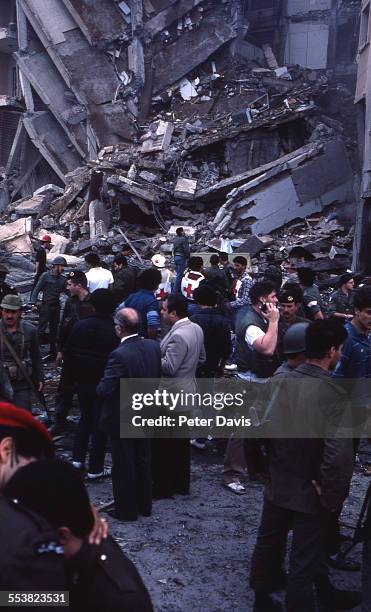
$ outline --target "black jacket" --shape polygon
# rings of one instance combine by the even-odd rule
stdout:
[[[232,351],[231,330],[229,320],[224,316],[220,314],[213,308],[202,309],[200,307],[190,318],[191,321],[199,325],[202,329],[204,333],[204,343],[206,354],[206,362],[200,366],[197,372],[197,376],[213,376],[218,369],[220,362],[227,359]]]
[[[74,326],[76,322],[94,315],[95,311],[91,301],[91,295],[88,293],[82,301],[76,296],[72,296],[66,300],[66,302],[64,306],[58,331],[58,351],[63,351]]]
[[[94,546],[84,542],[79,552],[67,564],[67,575],[69,583],[68,589],[70,594],[70,611],[75,612],[152,612],[153,608],[148,592],[138,572],[132,562],[128,559],[114,540],[110,537],[98,546]]]
[[[13,500],[0,495],[0,539],[1,543],[0,552],[0,591],[17,591],[28,590],[33,592],[40,591],[66,590],[63,550],[59,544],[57,534],[42,517],[28,510]],[[50,606],[43,608],[36,608],[42,610],[56,610]]]
[[[93,316],[83,320],[79,321],[75,324],[65,348],[65,363],[67,370],[66,374],[71,381],[82,384],[97,384],[102,376],[110,353],[118,346],[119,340],[116,335],[113,320],[111,316]]]
[[[236,329],[237,340],[236,351],[236,361],[239,372],[252,372],[259,378],[266,378],[271,377],[279,364],[277,352],[272,356],[266,356],[258,352],[248,345],[245,339],[246,330],[251,325],[259,327],[266,334],[269,324],[266,319],[252,308],[250,308],[243,317]]]
[[[120,425],[120,379],[126,379],[127,392],[123,398],[126,407],[131,415],[131,403],[130,392],[144,392],[145,382],[139,386],[135,381],[139,379],[145,379],[158,380],[161,375],[161,355],[160,346],[155,340],[143,339],[136,335],[122,342],[118,348],[111,353],[102,379],[97,388],[97,393],[104,401],[102,413],[102,427],[106,430],[119,435]]]
[[[269,396],[274,398],[271,410],[266,444],[268,449],[270,481],[266,490],[267,498],[278,506],[300,512],[312,514],[318,513],[321,508],[331,511],[340,507],[348,493],[353,467],[353,447],[351,439],[344,437],[344,427],[349,427],[350,413],[345,394],[327,372],[315,365],[303,364],[288,374],[276,377],[272,381],[273,387]],[[317,493],[311,480],[317,481],[323,491],[320,497]],[[275,385],[279,385],[277,394]]]

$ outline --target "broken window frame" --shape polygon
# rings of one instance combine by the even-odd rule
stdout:
[[[370,11],[370,1],[362,8],[361,15],[360,29],[359,42],[359,53],[369,44],[369,33]]]

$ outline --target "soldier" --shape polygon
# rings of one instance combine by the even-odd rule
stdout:
[[[37,334],[37,330],[31,323],[21,320],[22,312],[22,303],[19,296],[9,295],[4,297],[1,306],[3,311],[0,323],[0,357],[9,378],[13,391],[13,402],[17,405],[31,411],[32,386],[30,386],[32,381],[38,391],[42,391],[44,379],[43,366]],[[17,361],[9,348],[12,347],[18,357]]]
[[[56,344],[57,334],[60,316],[60,294],[65,291],[67,277],[63,274],[63,270],[67,263],[64,257],[58,256],[52,261],[52,270],[44,273],[41,275],[30,297],[30,303],[34,305],[38,298],[40,291],[43,294],[39,319],[39,336],[44,335],[49,322],[49,331],[50,353],[53,360],[56,356]]]
[[[6,283],[5,280],[6,277],[9,272],[8,268],[3,264],[0,264],[0,303],[6,295],[13,294],[13,295],[18,293],[14,286],[12,286]]]
[[[94,518],[87,493],[78,471],[66,462],[58,460],[44,460],[32,463],[17,472],[8,484],[5,490],[6,495],[17,498],[21,504],[44,517],[57,532],[64,552],[69,595],[69,609],[73,612],[87,611],[92,612],[115,612],[129,611],[153,612],[150,597],[137,570],[133,564],[125,555],[111,536],[96,546],[90,546],[86,539],[94,523]]]
[[[311,320],[324,319],[323,311],[324,311],[322,299],[319,290],[318,286],[314,283],[315,279],[315,272],[311,269],[306,267],[302,267],[297,270],[300,285],[303,291],[303,305],[306,316]]]
[[[35,465],[41,460],[53,458],[54,451],[51,436],[44,426],[28,412],[7,403],[0,403],[0,491],[0,514],[2,519],[0,523],[0,540],[2,544],[0,551],[0,591],[60,591],[69,589],[70,585],[66,581],[66,569],[63,557],[64,550],[60,543],[60,536],[43,517],[21,503],[17,496],[12,495],[17,478],[28,464]],[[94,553],[108,535],[107,522],[99,518],[96,510],[91,506],[91,515],[89,519],[86,544],[90,554]],[[32,490],[36,492],[35,481],[30,482],[26,472],[26,480]],[[87,609],[81,605],[78,610]],[[55,609],[48,606],[45,610]]]
[[[0,591],[24,590],[33,592],[44,590],[66,590],[63,556],[63,551],[58,541],[58,535],[43,518],[24,507],[15,497],[8,498],[0,494],[0,539],[2,544],[0,551]],[[46,428],[28,412],[6,403],[0,403],[0,490],[4,488],[20,468],[30,462],[53,454],[52,440]]]
[[[280,361],[283,359],[283,339],[286,331],[293,325],[297,323],[302,323],[307,321],[305,318],[300,316],[302,293],[299,286],[298,287],[299,291],[291,290],[282,290],[279,295],[280,317],[278,328],[278,336],[277,349]]]

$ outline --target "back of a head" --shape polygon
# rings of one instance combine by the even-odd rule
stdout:
[[[131,308],[121,308],[115,312],[114,320],[115,324],[119,326],[124,333],[129,334],[135,334],[139,333],[141,325],[141,321],[139,313],[135,310]]]
[[[228,253],[224,252],[220,252],[219,255],[220,261],[224,263],[229,261],[229,258]]]
[[[92,267],[96,267],[100,266],[100,258],[98,254],[94,253],[89,253],[84,258],[87,264]]]
[[[212,254],[210,258],[210,264],[213,266],[217,266],[219,264],[220,260],[219,256],[216,254]]]
[[[193,293],[193,296],[195,303],[204,306],[208,306],[212,307],[216,305],[217,301],[217,295],[215,290],[211,287],[207,285],[200,284],[200,286],[195,289]]]
[[[361,311],[367,308],[371,308],[371,285],[365,285],[359,288],[355,291],[354,298],[354,308]]]
[[[241,256],[237,256],[233,259],[233,263],[237,263],[245,267],[247,266],[247,259],[245,257]]]
[[[185,318],[187,315],[188,305],[185,297],[180,294],[170,294],[167,299],[167,308],[168,314],[175,311],[176,315],[180,318]]]
[[[155,291],[158,287],[161,282],[162,278],[161,272],[155,268],[150,268],[142,271],[138,278],[138,283],[141,288],[151,291]]]
[[[123,255],[120,254],[115,257],[114,262],[115,263],[118,265],[121,265],[125,267],[127,266],[127,258]]]
[[[95,290],[91,295],[91,303],[93,306],[97,315],[100,316],[107,316],[112,315],[118,303],[118,299],[116,293],[108,289],[99,288]]]
[[[189,268],[191,271],[195,271],[199,272],[202,268],[203,266],[203,261],[202,257],[194,256],[192,256],[189,260]]]
[[[324,359],[329,350],[334,346],[337,350],[343,344],[347,337],[347,333],[342,322],[336,319],[331,318],[326,320],[316,320],[310,323],[306,331],[305,341],[306,345],[306,355],[308,359]]]
[[[59,460],[41,460],[29,464],[19,469],[9,481],[4,492],[9,497],[18,499],[19,503],[43,517],[56,529],[63,526],[68,527],[75,536],[82,538],[87,536],[91,531],[94,524],[94,519],[90,505],[90,501],[79,471],[67,462]]]
[[[315,280],[315,272],[310,268],[306,267],[302,267],[297,269],[297,272],[300,284],[304,286],[304,287],[308,287],[312,286]]]
[[[183,227],[178,227],[176,230],[176,235],[179,236],[183,236],[183,231],[184,233]]]
[[[272,282],[268,281],[261,281],[257,282],[251,287],[249,295],[252,304],[255,305],[259,303],[261,297],[266,297],[271,294],[275,290],[275,286]]]

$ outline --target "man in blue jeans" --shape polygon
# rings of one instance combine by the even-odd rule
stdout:
[[[190,251],[188,239],[185,235],[182,227],[178,227],[176,231],[176,236],[174,240],[173,247],[173,251],[176,275],[176,279],[174,284],[173,293],[178,293],[180,292],[182,276],[186,267],[186,263],[190,256]]]

